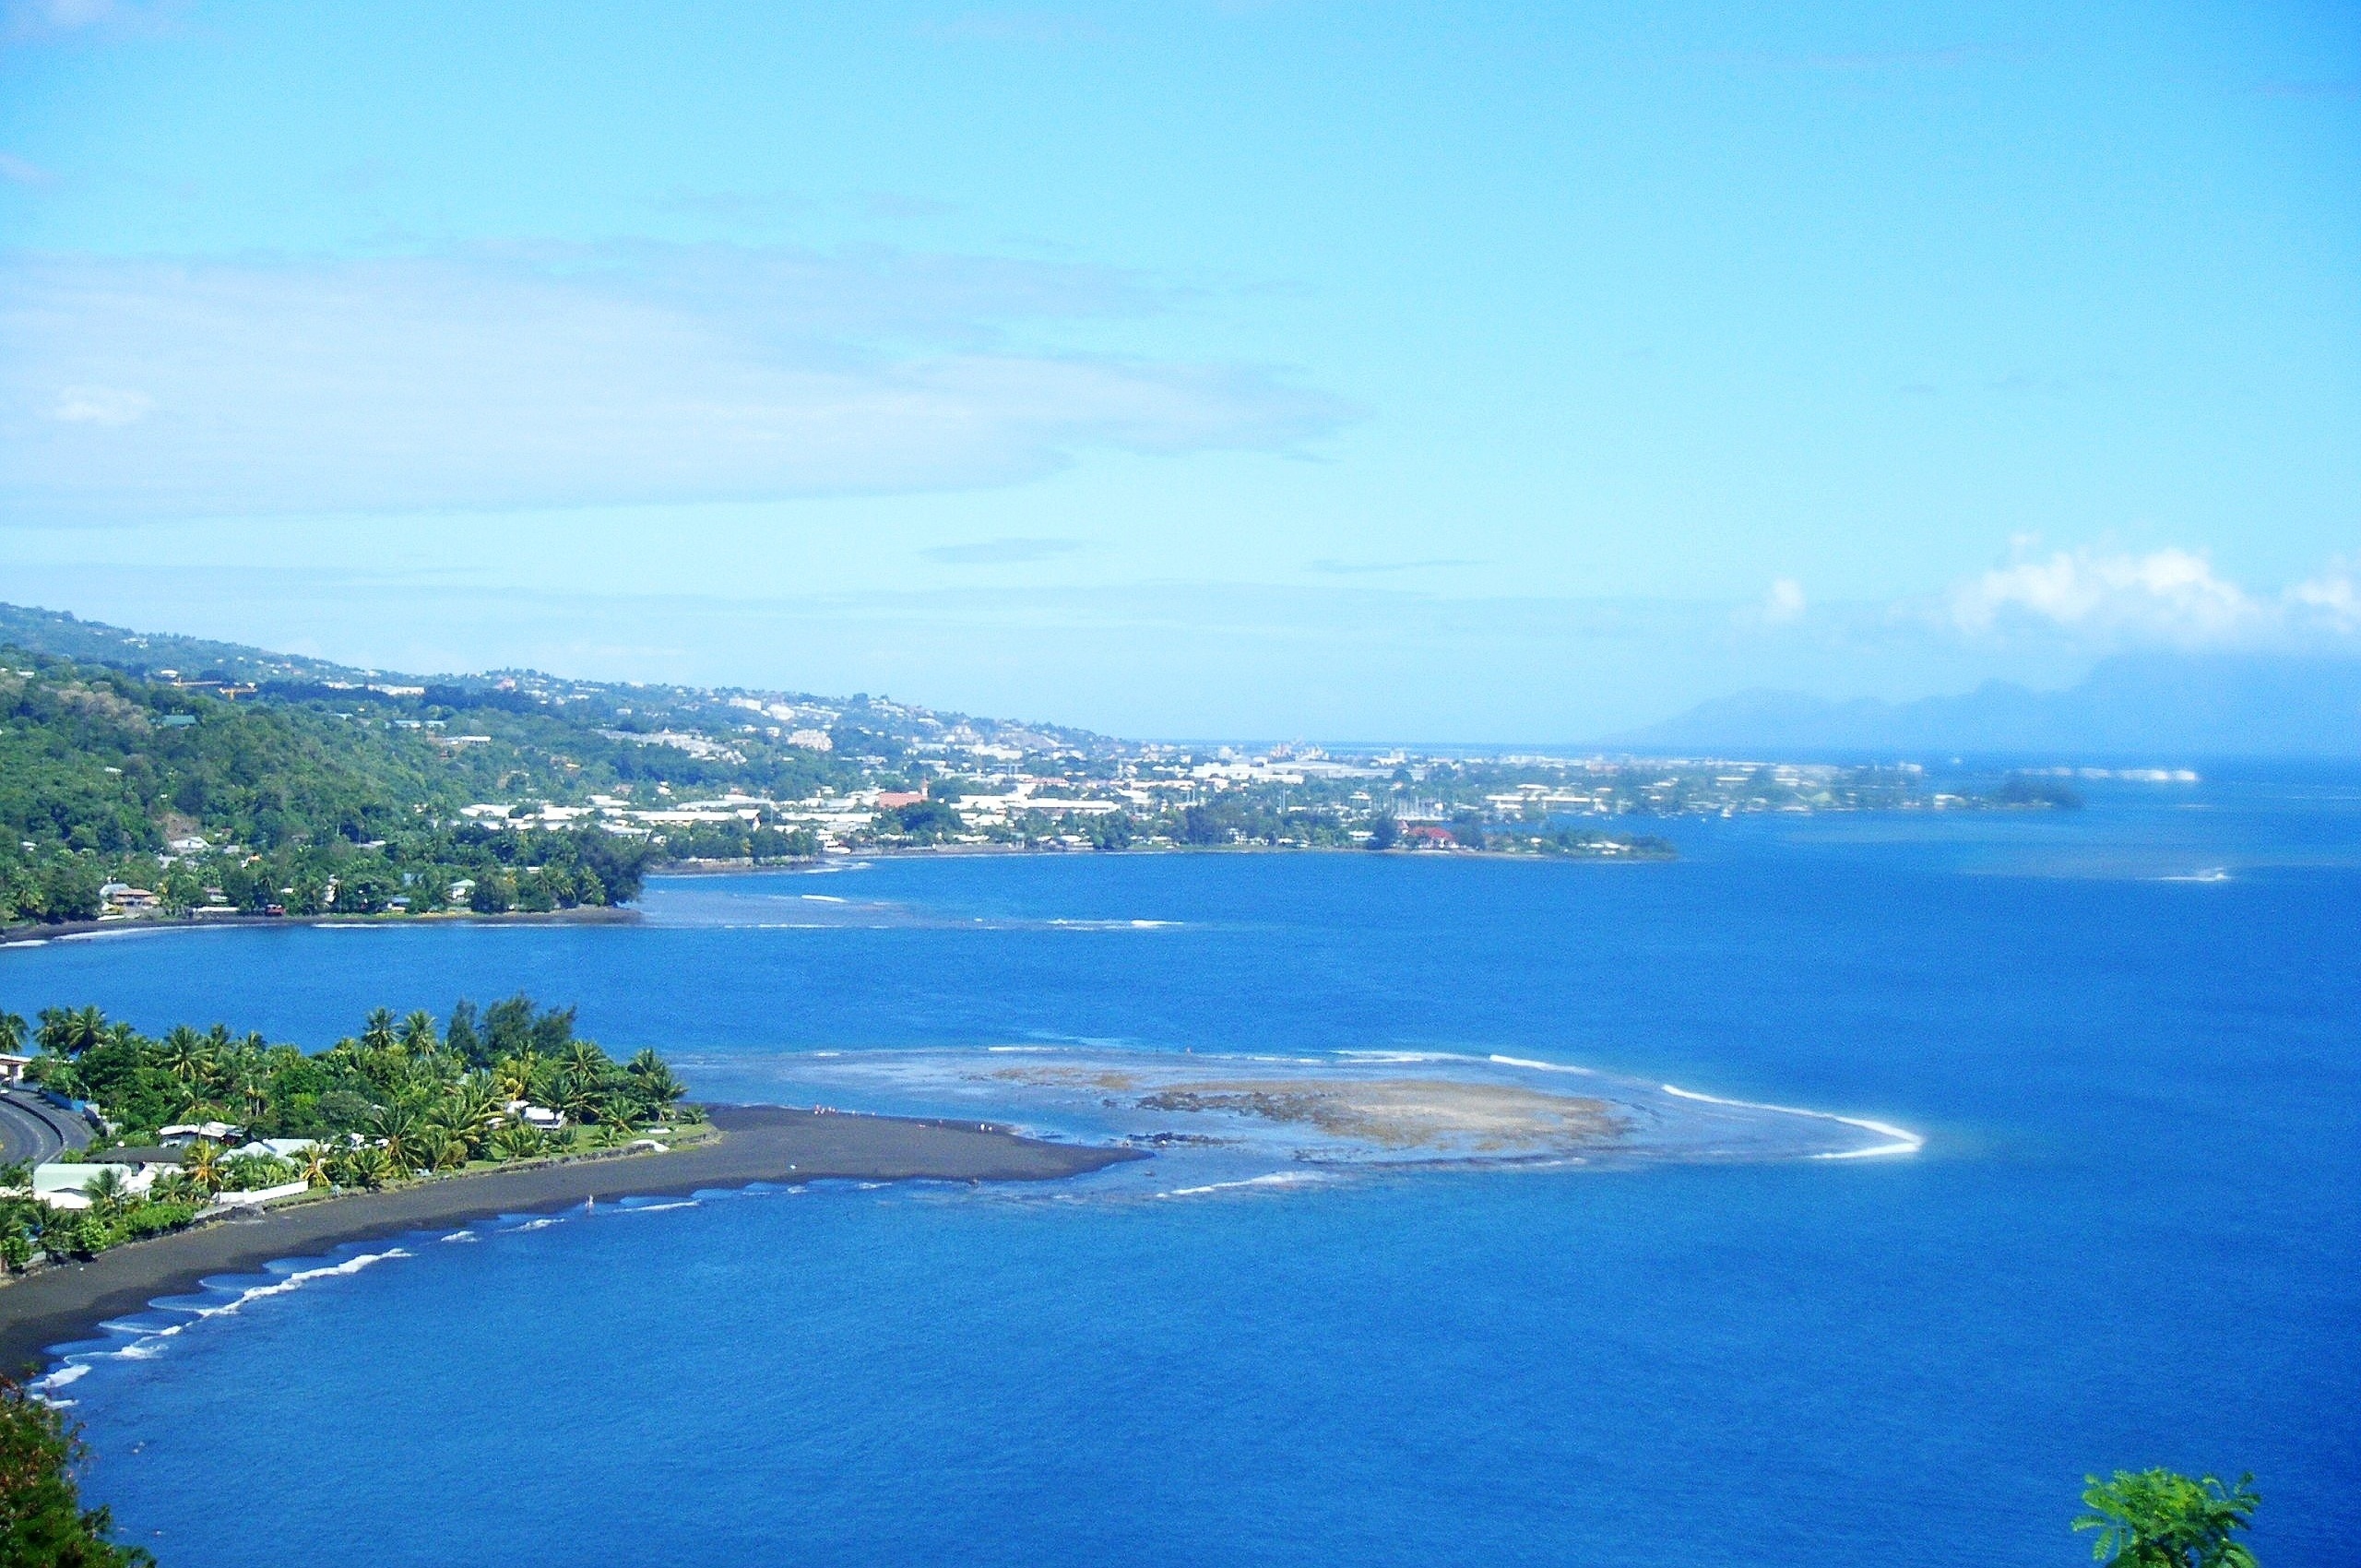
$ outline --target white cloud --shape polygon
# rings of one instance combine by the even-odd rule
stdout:
[[[2357,586],[2352,569],[2341,563],[2321,575],[2289,588],[2285,596],[2293,612],[2319,627],[2339,634],[2361,633],[2361,586]]]
[[[0,256],[0,504],[24,520],[735,499],[961,488],[1014,482],[1055,469],[1089,447],[1169,454],[1218,448],[1287,450],[1332,431],[1351,410],[1252,363],[1177,362],[1064,350],[1041,338],[1062,323],[1154,314],[1164,297],[1135,277],[1093,267],[985,257],[628,244],[356,261],[157,261],[80,256]]]
[[[1807,610],[1807,600],[1801,585],[1794,578],[1783,577],[1774,580],[1769,588],[1760,612],[1762,619],[1766,624],[1785,624],[1799,619]]]
[[[2268,611],[2237,585],[2218,576],[2203,555],[2170,547],[2142,555],[2058,551],[2045,560],[2022,560],[1987,572],[1953,589],[1950,606],[1952,620],[1964,630],[1981,633],[2012,621],[2028,620],[2087,633],[2126,634],[2181,644],[2226,642],[2259,628]]]
[[[2169,546],[2144,553],[2059,550],[2044,558],[2022,558],[1957,585],[1947,598],[1947,618],[1957,628],[1977,636],[2023,628],[2048,629],[2084,642],[2110,646],[2168,646],[2187,648],[2285,647],[2361,633],[2361,590],[2343,564],[2276,593],[2254,590],[2221,575],[2201,552]]]
[[[105,386],[81,386],[62,388],[48,416],[60,422],[118,426],[136,422],[153,408],[153,399],[138,392]]]
[[[51,172],[27,160],[13,154],[0,151],[0,181],[26,186],[41,186],[53,184],[55,177]]]
[[[0,42],[40,42],[77,35],[149,36],[168,30],[184,6],[177,0],[0,0]]]

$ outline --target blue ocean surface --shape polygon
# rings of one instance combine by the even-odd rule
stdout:
[[[2084,1473],[2153,1465],[2255,1476],[2265,1499],[2254,1541],[2268,1568],[2351,1562],[2361,1517],[2361,778],[2279,770],[2172,786],[2096,784],[2082,813],[1754,819],[1673,825],[1678,863],[1616,865],[1332,853],[888,860],[813,873],[658,880],[636,924],[239,930],[111,937],[0,950],[0,1007],[95,1002],[149,1028],[189,1018],[324,1045],[380,1003],[402,1010],[516,992],[579,1004],[581,1028],[618,1051],[659,1047],[710,1097],[760,1099],[824,1062],[940,1059],[1017,1045],[1010,1060],[1331,1059],[1342,1051],[1539,1063],[1892,1125],[1926,1139],[1916,1154],[1348,1170],[1283,1183],[1190,1183],[1177,1157],[1043,1189],[835,1183],[623,1205],[350,1248],[163,1305],[61,1384],[97,1452],[89,1487],[165,1563],[539,1564],[587,1550],[614,1563],[1649,1563],[1688,1568],[1824,1562],[2061,1564],[2089,1561],[2069,1526]],[[995,1111],[1059,1136],[1105,1135],[1021,1095]],[[887,1110],[921,1088],[849,1072],[841,1092]]]

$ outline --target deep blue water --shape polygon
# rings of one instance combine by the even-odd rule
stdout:
[[[1192,1563],[2060,1563],[2089,1560],[2067,1526],[2084,1471],[2157,1464],[2257,1474],[2269,1568],[2350,1562],[2361,1499],[2361,780],[2291,773],[2177,789],[2105,787],[2075,815],[1802,819],[1682,825],[1680,863],[1626,867],[1336,856],[1086,857],[884,862],[832,875],[662,882],[639,926],[216,931],[0,951],[0,1007],[92,1001],[152,1028],[187,1016],[323,1044],[379,1001],[400,1009],[516,991],[578,1003],[586,1033],[692,1057],[706,1093],[742,1089],[773,1051],[1080,1040],[1196,1051],[1401,1047],[1513,1053],[1903,1123],[1930,1142],[1904,1159],[1399,1176],[1148,1204],[1081,1182],[1054,1195],[919,1187],[761,1193],[403,1243],[401,1254],[247,1302],[68,1385],[99,1455],[91,1487],[169,1565],[368,1559],[383,1564],[534,1564],[588,1545],[612,1562],[1061,1562],[1155,1556]]]

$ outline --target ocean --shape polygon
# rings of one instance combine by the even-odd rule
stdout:
[[[514,1219],[290,1263],[143,1315],[58,1384],[96,1450],[88,1488],[165,1564],[524,1565],[587,1552],[614,1563],[1027,1563],[1154,1559],[1195,1564],[2087,1562],[2070,1524],[2085,1472],[2158,1465],[2258,1478],[2257,1550],[2269,1568],[2350,1562],[2361,1515],[2361,777],[2330,770],[2222,770],[2193,785],[2094,782],[2082,813],[1759,818],[1668,824],[1679,861],[1625,865],[1341,853],[875,860],[811,873],[658,879],[635,924],[246,929],[113,936],[0,950],[0,1007],[94,1003],[152,1029],[186,1018],[324,1045],[378,1004],[402,1011],[530,992],[620,1054],[653,1044],[706,1096],[755,1099],[825,1085],[848,1108],[985,1111],[1054,1136],[1109,1135],[1085,1101],[959,1065],[992,1060],[1265,1076],[1358,1062],[1428,1075],[1590,1068],[1604,1081],[1843,1116],[1811,1136],[1899,1128],[1922,1146],[1842,1159],[1835,1145],[1699,1141],[1643,1160],[1329,1161],[1287,1147],[1180,1151],[1051,1188],[815,1184]]]

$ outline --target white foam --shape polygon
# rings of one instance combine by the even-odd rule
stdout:
[[[1892,1140],[1886,1144],[1858,1149],[1823,1152],[1809,1157],[1824,1160],[1914,1154],[1924,1148],[1925,1137],[1902,1128],[1879,1121],[1799,1108],[1714,1097],[1667,1084],[1659,1086],[1665,1093],[1694,1101],[1827,1120],[1867,1130]]]
[[[1151,1195],[1159,1198],[1169,1198],[1194,1196],[1231,1190],[1262,1187],[1281,1187],[1319,1183],[1334,1179],[1321,1174],[1294,1171],[1282,1171],[1240,1180],[1158,1192]]]
[[[1511,1057],[1496,1053],[1488,1057],[1491,1063],[1531,1070],[1596,1076],[1595,1070],[1585,1067]],[[1723,1102],[1733,1104],[1739,1102]]]
[[[670,1202],[647,1205],[622,1206],[624,1213],[652,1213],[700,1206],[694,1200],[682,1200]]]
[[[88,1374],[96,1360],[145,1360],[160,1357],[172,1340],[193,1323],[235,1314],[251,1301],[290,1293],[321,1278],[351,1276],[376,1263],[413,1255],[397,1246],[379,1253],[360,1254],[338,1264],[295,1271],[281,1279],[243,1289],[224,1302],[208,1306],[159,1308],[185,1314],[191,1322],[134,1331],[135,1337],[117,1348],[77,1356],[32,1384],[38,1390],[65,1386]]]
[[[293,1272],[279,1281],[247,1289],[222,1305],[197,1309],[193,1315],[201,1319],[234,1313],[250,1301],[291,1292],[316,1279],[354,1275],[375,1264],[391,1259],[409,1257],[410,1253],[396,1246],[381,1253],[359,1254],[339,1264]]]
[[[480,1237],[474,1231],[462,1230],[445,1235],[439,1239],[445,1242],[473,1242],[479,1241]]]
[[[813,894],[800,895],[801,900],[836,904],[846,904],[848,900],[840,897]]]

